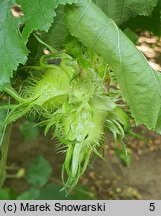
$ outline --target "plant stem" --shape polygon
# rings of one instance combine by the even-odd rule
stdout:
[[[5,89],[6,94],[7,93],[17,101],[21,103],[22,102],[26,102],[26,100],[21,97],[13,87],[8,84],[7,86],[6,84],[4,91]]]
[[[8,154],[8,150],[9,144],[12,128],[12,124],[11,124],[9,125],[5,128],[4,129],[2,140],[1,144],[0,142],[0,146],[1,156],[2,154],[0,161],[0,186],[1,188],[6,178],[6,163]]]

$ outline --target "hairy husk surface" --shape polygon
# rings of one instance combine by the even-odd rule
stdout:
[[[47,133],[51,127],[54,129],[53,136],[59,140],[61,144],[59,148],[65,153],[65,159],[62,168],[62,178],[65,190],[68,192],[76,185],[80,177],[85,171],[89,163],[91,155],[93,152],[102,157],[99,150],[103,143],[105,130],[109,131],[113,134],[115,139],[122,139],[127,131],[129,130],[129,119],[127,115],[115,102],[116,100],[110,96],[104,85],[104,81],[93,68],[80,68],[79,63],[66,53],[55,53],[57,54],[44,55],[40,60],[40,65],[31,67],[32,71],[38,71],[31,74],[20,90],[19,94],[12,91],[11,87],[6,87],[6,92],[16,99],[19,102],[13,106],[13,104],[9,114],[3,124],[9,124],[22,116],[35,110],[40,115],[41,120],[38,124],[41,126],[45,126],[45,133]]]

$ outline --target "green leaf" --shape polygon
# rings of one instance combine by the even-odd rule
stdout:
[[[93,2],[103,10],[109,17],[110,18],[114,20],[118,25],[122,24],[130,18],[139,15],[149,16],[156,5],[157,4],[157,0],[148,0],[150,1],[144,0],[118,0],[93,0]]]
[[[89,192],[87,188],[83,187],[79,187],[75,188],[75,189],[72,193],[67,196],[66,195],[64,191],[60,191],[61,189],[58,185],[52,184],[48,184],[43,188],[42,189],[40,193],[40,197],[39,195],[38,200],[90,200],[95,198],[93,194],[94,193]]]
[[[28,1],[22,0],[17,0],[16,2],[20,5],[21,5],[24,15],[24,20],[25,26],[22,34],[24,42],[26,43],[29,37],[30,33],[34,32],[33,31],[33,30],[48,31],[51,25],[52,22],[53,24],[53,19],[56,15],[55,11],[54,11],[58,6],[60,4],[64,5],[68,3],[69,4],[71,4],[77,2],[76,0],[32,0]]]
[[[16,198],[16,194],[14,190],[10,188],[3,188],[5,189],[0,189],[0,200],[15,200]]]
[[[29,37],[33,30],[48,31],[53,21],[53,17],[56,16],[55,10],[59,4],[65,5],[66,4],[71,4],[77,2],[77,0],[32,0],[28,1],[22,0],[3,0],[0,4],[0,57],[1,61],[0,68],[0,91],[3,91],[4,87],[6,83],[10,83],[10,79],[13,75],[13,71],[16,70],[19,64],[23,64],[26,62],[28,53],[27,49],[25,45],[27,42]],[[20,18],[14,17],[11,12],[11,9],[16,3],[20,5],[24,15]],[[24,24],[22,35],[19,30],[20,24]]]
[[[27,120],[23,122],[20,126],[20,128],[21,134],[26,141],[29,141],[37,139],[39,134],[39,128],[35,126],[35,122]]]
[[[66,199],[65,194],[65,192],[64,191],[60,191],[61,188],[58,186],[54,184],[46,184],[48,185],[44,185],[46,186],[41,190],[40,195],[38,198],[40,200],[64,200]]]
[[[10,82],[10,78],[11,78],[13,74],[13,70],[16,70],[18,65],[21,64],[19,63],[24,64],[27,58],[27,50],[23,42],[22,41],[21,35],[19,31],[18,21],[16,19],[12,14],[11,11],[10,11],[15,2],[14,0],[4,0],[0,2],[0,57],[1,61],[0,66],[0,91],[2,91],[5,84]]]
[[[40,191],[38,189],[34,188],[30,188],[29,190],[22,193],[17,197],[17,200],[34,200],[38,198],[40,193]]]
[[[48,32],[48,33],[43,34],[41,38],[42,38],[43,42],[44,41],[51,46],[55,48],[62,48],[63,43],[65,39],[69,33],[66,27],[64,20],[64,6],[61,5],[57,8],[56,13],[56,18],[55,16],[54,22],[50,28]]]
[[[126,21],[125,26],[127,26],[134,30],[135,32],[137,29],[141,29],[141,31],[145,31],[147,30],[158,36],[160,36],[161,34],[161,27],[160,29],[161,23],[161,0],[158,0],[158,4],[157,5],[154,9],[151,15],[147,17],[148,16],[139,16],[132,18],[127,22]]]
[[[37,187],[41,187],[47,183],[49,178],[52,171],[52,169],[48,161],[46,160],[41,156],[37,158],[33,161],[32,162],[29,167],[27,171],[27,178],[28,182],[32,184],[33,186]]]
[[[122,95],[130,107],[132,113],[134,117],[137,125],[138,124],[144,123],[149,129],[156,130],[157,132],[161,132],[161,75],[150,67],[147,61],[143,55],[135,46],[117,26],[113,21],[109,18],[94,4],[89,0],[79,0],[79,3],[71,6],[66,7],[66,22],[69,29],[72,35],[77,37],[82,42],[91,49],[105,58],[114,72],[117,78],[121,91]]]
[[[45,43],[56,49],[62,49],[62,48],[64,44],[65,38],[69,35],[70,35],[65,24],[64,17],[64,7],[63,5],[59,5],[57,9],[55,10],[56,14],[56,16],[54,19],[54,21],[51,26],[48,32],[42,32],[40,36],[39,37],[43,40],[41,41],[45,41]],[[43,55],[43,49],[47,47],[39,43],[38,50],[37,49],[36,57],[38,58]],[[32,43],[29,49],[32,50],[33,50],[33,46]],[[31,40],[31,36],[29,42],[29,44]]]

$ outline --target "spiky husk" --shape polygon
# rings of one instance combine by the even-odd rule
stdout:
[[[115,139],[121,139],[125,136],[125,132],[129,129],[129,119],[126,113],[115,103],[116,99],[109,96],[108,92],[104,85],[104,80],[99,76],[97,72],[90,68],[87,69],[79,68],[77,61],[73,60],[72,57],[64,53],[59,53],[41,57],[40,66],[36,66],[30,67],[34,70],[38,70],[40,74],[31,76],[27,80],[25,85],[20,90],[20,96],[15,93],[15,99],[18,99],[19,104],[16,105],[10,112],[4,123],[7,124],[30,112],[37,113],[44,118],[39,124],[46,126],[45,131],[45,135],[49,130],[50,128],[54,128],[53,136],[59,140],[61,144],[61,149],[65,154],[65,160],[62,169],[62,178],[65,190],[70,191],[77,183],[80,177],[85,171],[90,161],[91,154],[94,153],[100,156],[99,149],[102,145],[104,138],[104,133],[105,129],[113,133]]]

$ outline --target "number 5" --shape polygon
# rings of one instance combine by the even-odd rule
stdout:
[[[155,203],[150,203],[149,209],[150,211],[154,211],[155,209]]]

